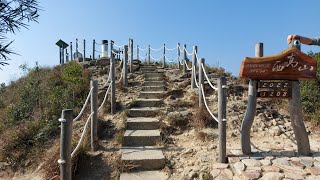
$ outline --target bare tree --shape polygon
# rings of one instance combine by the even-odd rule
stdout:
[[[14,33],[20,30],[20,28],[24,28],[28,29],[28,23],[32,21],[37,22],[39,16],[38,12],[40,8],[37,0],[0,0],[0,66],[8,65],[7,60],[9,59],[8,54],[16,54],[9,48],[13,41],[8,41],[6,35],[8,33]]]

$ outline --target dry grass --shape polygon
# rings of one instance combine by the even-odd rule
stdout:
[[[122,161],[121,159],[121,155],[119,155],[112,157],[112,162],[114,162],[110,165],[115,169],[116,169],[122,173],[126,172],[130,172],[130,171],[140,167],[137,165],[136,165],[130,161]]]
[[[202,108],[198,108],[194,114],[193,119],[193,121],[191,121],[191,125],[196,128],[199,129],[201,129],[207,127],[216,127],[217,125],[216,121],[214,120],[205,108],[206,107],[200,107]]]

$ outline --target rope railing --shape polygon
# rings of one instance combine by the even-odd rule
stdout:
[[[170,60],[166,57],[168,56],[165,56],[165,59],[169,62],[171,63],[175,61],[176,60]]]
[[[195,79],[195,81],[194,81],[197,88],[199,88],[198,82],[196,78],[196,75],[195,66],[191,67],[193,68],[193,75]]]
[[[146,59],[148,56],[147,55],[143,57],[144,56],[139,55],[139,58],[144,59]]]
[[[149,48],[153,51],[158,51],[162,49],[164,47],[156,48],[158,49],[154,49],[151,47]]]
[[[187,55],[191,56],[192,54],[193,56],[193,53],[189,53],[185,47],[184,49]]]
[[[114,43],[113,45],[116,47],[120,48],[125,46],[126,45],[128,44],[118,45]]]
[[[122,65],[123,61],[123,59],[121,59],[119,64],[120,65],[115,68],[119,69]]]
[[[169,49],[171,48],[167,48],[165,45],[165,49],[169,51],[172,51],[177,49],[177,47],[173,48]]]
[[[98,112],[101,112],[101,110],[105,103],[107,99],[107,96],[110,90],[111,86],[111,83],[108,87],[104,97],[103,101],[98,109]]]
[[[187,63],[185,59],[184,62],[186,66],[187,70],[192,70],[192,68],[189,68]]]
[[[163,55],[158,58],[154,58],[150,53],[150,58],[156,61],[159,61],[163,56]]]
[[[203,64],[201,62],[201,67],[203,71],[208,83],[209,83],[210,87],[216,91],[218,90],[218,88],[214,86],[213,85],[208,77]]]
[[[92,116],[94,113],[92,112],[89,116],[84,126],[81,136],[77,145],[73,151],[72,150],[71,157],[73,157],[80,147],[83,141],[85,133],[86,133],[87,128]]]
[[[208,104],[207,104],[204,92],[203,86],[201,83],[200,87],[201,86],[202,95],[203,101],[207,110],[212,117],[216,122],[218,122],[218,118],[215,117],[208,106]]]
[[[84,110],[88,103],[91,95],[92,93],[93,87],[92,87],[89,92],[85,102],[80,112],[77,117],[73,119],[73,121],[77,121],[82,115],[84,111]]]
[[[144,51],[148,50],[148,46],[147,48],[142,48],[138,47],[139,50]]]

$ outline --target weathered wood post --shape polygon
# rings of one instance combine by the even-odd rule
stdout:
[[[187,60],[187,55],[186,48],[186,44],[184,44],[184,51],[183,64],[183,73],[187,73],[187,66],[186,68],[187,64],[186,66]]]
[[[150,45],[148,45],[148,65],[150,65],[150,53],[151,49],[150,51]]]
[[[133,39],[130,39],[130,71],[132,74],[133,70]]]
[[[113,54],[113,42],[111,39],[110,48],[110,63],[111,79],[111,114],[115,114],[115,106],[116,102],[115,95],[115,91],[116,87],[115,86],[115,62]]]
[[[62,115],[60,119],[59,120],[61,123],[61,130],[60,149],[60,160],[59,158],[58,162],[60,165],[60,176],[61,180],[71,180],[72,178],[71,161],[72,141],[72,134],[73,114],[73,110],[71,109],[66,109],[62,111]]]
[[[165,50],[165,45],[164,43],[163,50],[163,57],[162,68],[165,68],[166,64],[165,62],[166,54],[166,50],[165,52],[166,48]]]
[[[78,48],[78,39],[76,37],[76,57],[74,58],[78,58],[79,53]]]
[[[65,51],[66,55],[66,62],[69,62],[69,55],[66,47]]]
[[[297,145],[298,153],[302,155],[309,155],[310,153],[310,147],[308,135],[304,124],[303,117],[301,100],[300,87],[300,82],[298,81],[291,81],[291,84],[292,98],[289,99],[289,108],[291,123],[292,126],[294,131],[296,142],[297,140]],[[299,49],[300,51],[300,41],[296,39],[294,39],[289,46],[289,47],[293,47]]]
[[[253,121],[256,113],[257,93],[257,80],[251,80],[249,81],[248,100],[246,112],[244,116],[244,118],[242,122],[240,134],[242,152],[245,154],[250,154],[251,152],[250,132]],[[255,47],[255,56],[258,57],[262,57],[263,55],[263,43],[257,43]]]
[[[201,58],[199,64],[199,86],[198,91],[199,89],[198,93],[199,91],[199,107],[203,107],[204,102],[202,93],[201,86],[204,86],[204,73],[202,67],[201,63],[202,64],[204,65],[205,61],[205,59],[203,58]]]
[[[139,46],[138,44],[136,48],[138,48],[135,50],[137,50],[136,54],[137,52],[137,60],[141,59],[139,57]]]
[[[178,62],[178,65],[177,63],[178,66],[179,71],[181,69],[180,64],[180,43],[177,44],[178,60],[177,58]]]
[[[195,71],[196,69],[196,60],[197,46],[193,46],[193,50],[192,63],[192,67],[191,82],[191,88],[194,89],[196,88],[196,82],[195,84],[196,79],[195,81],[196,77],[193,75],[196,75]]]
[[[72,46],[72,42],[70,42],[70,54],[71,54],[70,59],[72,62],[73,58],[73,53]]]
[[[102,40],[102,44],[101,49],[102,47],[102,52],[101,57],[103,58],[104,57],[108,57],[108,40]]]
[[[123,75],[123,86],[126,87],[128,86],[128,81],[127,77],[128,71],[127,65],[128,57],[128,45],[125,45],[124,47],[123,62],[123,73],[122,71]]]
[[[91,100],[91,113],[93,113],[93,115],[91,117],[91,148],[94,152],[95,151],[97,147],[98,137],[97,129],[98,117],[98,81],[96,80],[91,80],[90,85],[92,89]]]
[[[218,86],[218,118],[219,138],[219,163],[227,163],[226,150],[226,106],[226,99],[227,101],[226,93],[226,89],[227,87],[226,82],[226,78],[224,77],[220,77],[218,80],[217,84]]]
[[[93,40],[93,47],[92,56],[92,60],[95,60],[95,45],[96,43],[94,38]]]
[[[85,50],[86,44],[85,46],[86,43],[84,42],[86,42],[84,38],[83,45],[83,63],[85,60],[85,58],[86,56],[85,52],[86,48]]]

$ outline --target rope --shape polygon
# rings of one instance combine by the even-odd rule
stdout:
[[[195,68],[195,66],[193,66],[193,74],[195,81],[195,85],[196,83],[197,88],[199,88],[199,86],[197,82]]]
[[[122,58],[118,67],[116,67],[117,69],[121,67],[122,65],[123,60]]]
[[[73,119],[73,121],[77,121],[81,116],[83,114],[84,110],[87,105],[90,98],[91,92],[92,94],[93,86],[90,90],[90,91],[82,108],[80,112],[77,117]]]
[[[139,58],[144,59],[148,57],[146,56],[144,56],[144,57],[140,55],[139,54]]]
[[[146,51],[148,48],[143,49],[139,47],[137,48],[142,51]]]
[[[152,57],[151,53],[150,55],[151,59],[156,60],[154,61],[159,61],[163,56],[163,55],[160,57],[156,59],[157,58]]]
[[[198,63],[200,63],[197,53],[197,51],[195,51],[195,56]]]
[[[171,51],[176,49],[177,47],[170,49],[166,47],[165,48],[166,50]]]
[[[178,47],[179,51],[183,53],[185,51],[181,50],[181,49],[179,45]]]
[[[121,82],[123,74],[123,72],[122,74],[123,68],[121,71],[119,80],[115,82],[117,83]]]
[[[173,62],[175,61],[173,60],[169,60],[166,55],[165,58],[167,61],[172,63]]]
[[[191,56],[192,55],[194,54],[192,53],[188,53],[187,49],[185,47],[184,49],[187,55]]]
[[[215,87],[214,87],[210,81],[207,75],[203,64],[201,64],[201,66],[203,70],[205,76],[208,82],[212,89],[214,89],[216,91],[219,89]]]
[[[95,49],[96,52],[101,53],[103,52],[96,50]]]
[[[218,119],[213,115],[208,106],[205,98],[203,86],[201,83],[201,88],[203,99],[205,106],[207,109],[209,113],[212,117],[212,118],[218,122]]]
[[[94,43],[97,45],[103,45],[96,42]]]
[[[158,51],[162,49],[164,47],[157,48],[159,49],[154,49],[150,47],[150,49],[154,51]]]
[[[112,44],[115,46],[121,48],[119,47],[123,47],[127,44],[120,45],[120,46],[116,44]]]
[[[106,92],[102,103],[98,109],[98,111],[99,113],[105,103],[107,98],[107,96],[111,87],[111,84],[109,84],[109,86]]]
[[[191,68],[189,68],[187,63],[185,59],[184,62],[186,66],[187,70],[191,70]]]
[[[84,136],[86,132],[86,130],[91,118],[94,113],[92,112],[88,118],[84,126],[84,128],[79,141],[76,147],[71,154],[71,157],[73,157],[80,147],[81,143],[82,144]]]

